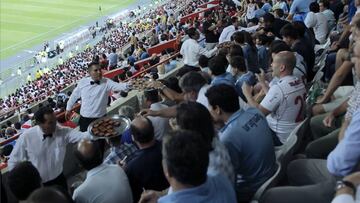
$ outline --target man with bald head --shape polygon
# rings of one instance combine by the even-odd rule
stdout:
[[[125,171],[128,176],[134,199],[134,203],[139,201],[142,191],[151,189],[152,190],[161,191],[169,187],[169,184],[166,179],[163,172],[162,163],[162,146],[160,142],[155,139],[154,132],[154,128],[151,121],[147,117],[139,116],[134,119],[131,124],[131,131],[134,141],[137,145],[139,149],[135,153],[134,157],[127,163],[125,165]]]
[[[293,76],[293,71],[296,64],[296,58],[293,52],[283,51],[273,56],[273,62],[271,66],[272,70],[272,74],[274,78],[278,78],[278,81],[272,84],[265,97],[259,105],[252,97],[251,87],[246,84],[243,85],[243,92],[248,101],[248,104],[257,108],[265,115],[267,116],[267,120],[270,127],[274,132],[274,145],[278,146],[284,144],[292,131],[304,118],[306,89],[301,79]],[[257,76],[260,81],[265,80],[263,74]]]
[[[132,203],[133,200],[129,183],[128,179],[124,171],[121,167],[117,165],[107,164],[103,164],[103,153],[101,149],[100,145],[98,141],[87,140],[83,140],[78,143],[75,150],[75,154],[80,164],[84,169],[88,170],[87,176],[84,182],[74,191],[73,198],[76,203],[104,203],[102,202],[111,203],[116,203],[120,202],[125,203]]]

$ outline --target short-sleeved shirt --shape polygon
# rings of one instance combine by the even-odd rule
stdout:
[[[236,185],[236,189],[239,195],[244,194],[250,191],[254,192],[269,178],[273,175],[276,169],[275,155],[272,138],[272,133],[264,116],[257,108],[248,108],[246,111],[241,109],[234,113],[226,123],[224,127],[220,130],[219,135],[220,140],[226,147],[228,151],[235,171]]]
[[[242,89],[242,85],[243,85],[245,81],[248,85],[253,86],[256,84],[256,77],[253,72],[248,71],[248,72],[240,76],[237,80],[235,84],[235,88],[238,94],[241,98],[243,100],[246,102],[247,102],[247,100],[243,93]]]
[[[292,76],[286,76],[282,78],[276,83],[271,86],[268,92],[263,100],[260,105],[272,113],[267,116],[267,120],[271,129],[276,133],[279,139],[283,143],[285,143],[289,135],[296,126],[304,119],[306,90],[304,85],[302,81],[296,77],[291,75]]]
[[[221,203],[219,202],[228,203],[235,203],[237,202],[235,193],[233,188],[229,181],[225,177],[221,175],[215,176],[208,176],[205,183],[196,187],[181,190],[174,192],[162,197],[158,201],[158,203],[216,203]]]
[[[235,82],[236,82],[234,78],[231,74],[232,73],[226,72],[225,73],[218,76],[214,77],[211,83],[211,85],[215,85],[224,84],[232,86],[234,86]]]
[[[87,176],[84,182],[74,191],[73,198],[76,203],[104,203],[102,202],[111,203],[115,203],[119,202],[126,203],[132,203],[133,201],[130,188],[128,179],[122,168],[117,165],[102,164],[88,171]]]

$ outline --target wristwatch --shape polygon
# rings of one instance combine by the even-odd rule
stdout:
[[[356,194],[356,190],[357,190],[355,186],[352,182],[344,180],[341,180],[336,182],[336,186],[335,190],[337,191],[346,187],[350,188],[351,190],[352,188],[353,193]]]

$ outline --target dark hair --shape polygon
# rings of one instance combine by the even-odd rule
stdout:
[[[268,43],[269,41],[269,37],[267,35],[263,34],[259,34],[254,38],[259,39],[260,42],[261,40],[261,45],[264,45]]]
[[[262,16],[265,23],[266,22],[272,23],[276,20],[275,19],[274,15],[270,13],[267,13]]]
[[[238,18],[236,17],[231,17],[231,22],[232,24],[238,22]]]
[[[89,63],[88,66],[88,71],[90,71],[90,68],[94,66],[99,66],[99,63],[94,61],[93,61]]]
[[[48,202],[55,203],[72,203],[74,202],[68,194],[59,187],[55,186],[56,187],[43,187],[36,190],[31,194],[27,200],[28,203],[50,203]]]
[[[271,54],[274,53],[276,54],[283,51],[291,51],[291,49],[285,42],[280,40],[275,40],[277,41],[273,41],[270,46],[270,50],[269,48]]]
[[[22,200],[26,200],[31,193],[36,189],[41,187],[41,178],[39,173],[36,168],[32,165],[32,163],[28,161],[24,161],[24,162],[19,163],[9,172],[8,177],[8,185],[13,194],[15,195],[17,199]]]
[[[234,68],[240,70],[238,71],[246,72],[247,70],[246,64],[244,58],[241,56],[235,56],[230,58],[230,65]]]
[[[194,28],[190,28],[185,32],[190,36],[188,37],[193,38],[196,34],[196,29]]]
[[[241,46],[237,44],[234,44],[230,46],[229,53],[230,57],[237,56],[241,56],[243,57],[244,55],[243,50]]]
[[[288,24],[284,25],[280,31],[280,35],[283,37],[289,37],[293,39],[298,39],[299,37],[298,31],[295,28],[292,24]]]
[[[296,21],[292,22],[293,27],[298,34],[299,37],[304,37],[305,33],[306,33],[306,29],[307,29],[305,24],[304,23],[304,22],[299,21]]]
[[[52,108],[47,106],[43,107],[41,107],[34,115],[34,116],[36,123],[44,123],[45,121],[45,115],[53,114],[54,112]]]
[[[209,58],[204,55],[200,55],[199,60],[199,66],[202,67],[207,67],[208,66]]]
[[[127,78],[128,77],[129,78],[133,76],[132,72],[131,71],[127,71],[125,74]]]
[[[238,95],[234,87],[224,84],[219,84],[221,85],[216,85],[209,88],[205,95],[208,99],[209,104],[213,107],[218,106],[225,112],[230,113],[237,112],[240,108]]]
[[[209,69],[211,70],[211,74],[215,76],[217,76],[225,73],[227,68],[228,62],[225,56],[221,55],[218,55],[209,60]]]
[[[75,153],[74,151],[75,156],[79,162],[82,167],[87,170],[90,170],[98,166],[102,163],[103,159],[103,152],[100,145],[99,141],[92,140],[88,140],[90,143],[91,141],[91,149],[87,151],[89,152],[86,154],[83,153],[78,150],[77,146],[75,146]]]
[[[172,77],[168,78],[166,81],[165,79],[164,85],[165,85],[169,88],[179,93],[182,93],[182,91],[179,85],[179,80],[175,77]]]
[[[14,126],[16,130],[20,130],[21,128],[21,123],[20,122],[16,122],[14,125]]]
[[[209,162],[209,151],[200,135],[196,135],[196,133],[191,131],[178,130],[170,133],[164,137],[163,148],[163,160],[165,161],[166,167],[170,176],[174,177],[179,183],[195,186],[201,185],[206,182],[207,176],[207,170]]]
[[[284,12],[283,9],[282,9],[278,8],[280,9],[275,9],[274,13],[276,13],[278,17],[282,18],[284,16]]]
[[[195,102],[192,102],[188,101],[190,102],[185,102],[178,105],[176,109],[177,110],[176,121],[180,128],[186,130],[190,130],[199,133],[202,137],[208,146],[210,150],[211,148],[212,141],[215,135],[214,125],[213,124],[212,118],[209,112],[206,107],[199,103]]]
[[[149,102],[153,103],[159,102],[159,97],[158,90],[156,89],[146,89],[144,92],[144,96],[146,100],[151,101]]]
[[[316,13],[320,12],[320,8],[318,3],[316,2],[312,2],[309,6],[309,10],[315,13]]]
[[[320,0],[319,3],[322,3],[324,7],[328,9],[330,6],[330,4],[328,0]]]
[[[114,46],[112,49],[113,54],[114,53],[116,52],[116,48]]]
[[[145,118],[147,122],[146,126],[143,126],[145,127],[141,129],[133,125],[131,125],[131,132],[134,138],[134,140],[138,142],[143,144],[148,143],[154,139],[154,128],[152,124],[152,123],[149,118],[145,117]]]
[[[184,92],[190,92],[192,91],[199,92],[202,87],[208,82],[206,80],[200,73],[193,71],[187,73],[180,79],[179,84],[181,88]]]

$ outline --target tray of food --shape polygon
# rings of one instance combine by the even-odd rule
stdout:
[[[113,116],[108,116],[96,120],[91,123],[88,128],[88,132],[96,139],[104,139],[119,136],[125,132],[126,130],[130,128],[130,123],[131,123],[129,119],[123,116],[115,115],[111,115]]]
[[[224,42],[220,44],[216,47],[218,47],[218,49],[225,48],[229,48],[235,43],[231,41],[226,41],[228,42]]]
[[[131,80],[132,88],[132,89],[142,91],[147,88],[148,88],[150,84],[151,86],[151,81],[149,79],[145,78],[138,78]]]

